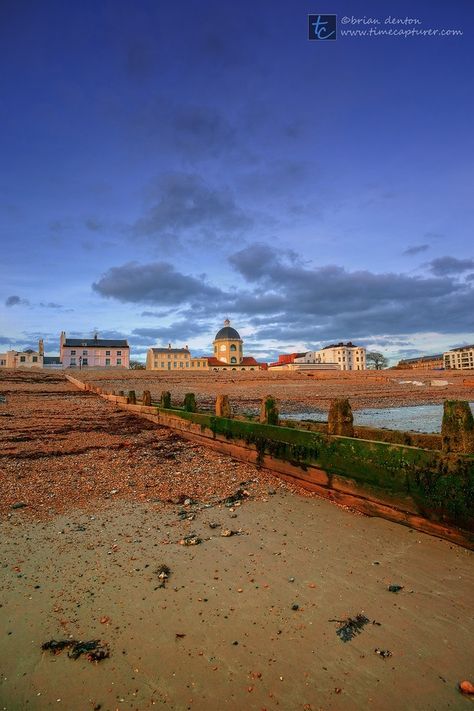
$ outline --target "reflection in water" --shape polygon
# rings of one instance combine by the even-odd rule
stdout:
[[[406,431],[422,432],[423,433],[440,432],[443,412],[443,405],[426,405],[422,406],[409,406],[390,408],[370,408],[354,411],[354,424]],[[327,411],[314,411],[304,413],[281,415],[284,419],[309,419],[317,421],[327,421]],[[471,409],[474,414],[474,403],[470,402]]]

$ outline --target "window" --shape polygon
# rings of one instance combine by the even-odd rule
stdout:
[[[84,366],[88,366],[88,358],[86,357],[85,356],[82,360],[82,365]],[[87,351],[86,352],[87,354]]]
[[[161,367],[164,368],[165,366],[165,364],[162,360],[161,365]]]
[[[230,349],[230,351],[235,352],[237,350],[235,344],[231,344]]]
[[[117,358],[117,365],[121,365],[122,364],[122,360],[121,358]]]
[[[26,357],[24,356],[20,356],[20,362],[24,362],[26,361]]]
[[[75,357],[71,357],[71,361],[70,362],[71,366],[75,366],[76,364],[76,359]]]
[[[177,354],[174,354],[174,358],[176,361],[177,357]]]
[[[186,362],[186,367],[189,367],[189,362]]]
[[[232,364],[237,363],[237,359],[235,357],[231,357],[231,361],[230,361]]]
[[[76,350],[71,350],[71,356],[75,356],[76,354]]]
[[[32,359],[32,361],[36,363],[38,360],[37,356],[33,356]]]
[[[117,350],[117,351],[116,355],[119,356],[123,355],[122,354],[122,351],[121,350]]]
[[[105,362],[106,366],[110,366],[110,358],[106,358]]]
[[[183,363],[182,360],[179,364],[180,368],[183,368]]]
[[[88,351],[87,350],[83,350],[82,354],[83,356],[87,356],[88,355]]]
[[[200,367],[200,361],[197,361],[197,367]]]
[[[110,356],[111,355],[111,351],[110,350],[106,350],[106,356]]]

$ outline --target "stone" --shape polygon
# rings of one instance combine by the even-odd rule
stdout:
[[[351,406],[348,399],[334,399],[331,404],[328,417],[328,435],[334,435],[352,437],[354,436],[353,417]]]
[[[442,439],[442,451],[446,453],[454,452],[474,454],[474,418],[468,402],[464,401],[453,400],[444,402],[444,408],[441,433]]]
[[[279,425],[279,411],[276,402],[272,395],[268,395],[263,398],[261,405],[259,421],[266,424],[273,425]]]
[[[232,412],[230,404],[228,395],[220,394],[216,397],[215,410],[215,414],[220,417],[229,418],[232,416]]]

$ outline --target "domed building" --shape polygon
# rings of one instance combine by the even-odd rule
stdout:
[[[230,322],[227,318],[224,322],[224,327],[218,331],[213,342],[214,352],[214,357],[223,362],[234,365],[240,364],[243,359],[243,342],[238,332],[230,326]]]
[[[227,370],[255,370],[262,367],[253,357],[243,357],[243,341],[237,330],[231,327],[229,319],[224,320],[224,327],[218,331],[213,342],[214,355],[208,358],[208,368],[216,370],[224,369]]]

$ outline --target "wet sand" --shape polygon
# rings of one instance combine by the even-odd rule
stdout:
[[[0,390],[8,394],[0,413],[0,711],[57,709],[123,711],[153,708],[210,710],[275,709],[308,711],[350,709],[465,709],[472,702],[457,690],[457,682],[472,677],[474,569],[472,552],[386,521],[368,518],[289,487],[268,473],[184,441],[175,434],[120,411],[100,398],[76,391],[61,375],[1,374]],[[110,646],[110,657],[96,664],[40,650],[45,641],[68,638],[105,641]],[[352,641],[344,643],[337,635],[338,621],[363,613],[370,621]],[[172,570],[165,588],[161,588],[157,570],[163,562]],[[203,542],[190,547],[179,544],[188,534],[196,534]],[[235,505],[227,506],[222,500],[238,490],[245,491]],[[396,594],[387,590],[393,583],[404,587]],[[385,659],[375,649],[391,651]],[[221,536],[226,529],[237,535]]]
[[[192,522],[178,520],[178,506],[115,502],[95,515],[92,501],[89,510],[75,510],[46,522],[32,522],[21,509],[1,523],[1,659],[0,708],[12,711],[54,709],[139,710],[162,706],[171,709],[302,709],[465,709],[471,703],[456,690],[457,682],[472,675],[474,624],[472,616],[474,572],[472,552],[379,519],[370,519],[336,507],[327,501],[280,492],[263,501],[246,501],[232,513],[224,506],[201,510]],[[42,642],[69,636],[79,639],[102,639],[110,645],[111,657],[97,664],[40,651]],[[362,613],[380,625],[368,624],[352,641],[343,643],[336,634],[336,621]],[[172,570],[165,589],[160,588],[156,568],[165,562]],[[204,539],[199,546],[183,547],[177,541],[192,531]],[[225,526],[244,533],[224,538],[220,533]],[[389,650],[393,656],[383,659],[374,649]],[[387,591],[390,584],[404,586],[398,594]],[[209,522],[221,523],[221,528],[210,529]]]

